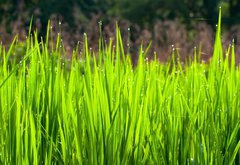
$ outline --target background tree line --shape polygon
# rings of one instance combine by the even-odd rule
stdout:
[[[230,26],[234,24],[239,23],[240,19],[240,0],[199,0],[195,1],[189,0],[136,0],[132,1],[126,0],[0,0],[0,20],[4,17],[8,19],[16,19],[20,12],[25,16],[31,17],[34,10],[38,8],[41,12],[40,18],[45,24],[52,13],[60,14],[72,27],[74,24],[74,9],[77,7],[80,11],[81,15],[77,16],[84,21],[91,20],[92,13],[102,13],[103,17],[114,16],[126,19],[138,24],[142,26],[151,26],[155,19],[173,19],[177,17],[183,22],[191,25],[193,20],[201,18],[206,20],[209,24],[214,25],[216,18],[218,14],[218,7],[222,5],[223,11],[223,19],[225,19],[226,25]]]
[[[48,20],[55,16],[55,27],[57,27],[57,21],[61,20],[68,25],[63,27],[63,37],[70,53],[72,47],[74,47],[81,36],[82,32],[87,32],[92,47],[97,47],[98,37],[97,33],[98,29],[97,23],[100,19],[105,27],[104,31],[107,33],[107,37],[114,35],[115,23],[115,19],[124,21],[120,25],[123,32],[123,38],[127,44],[128,36],[128,27],[131,27],[131,31],[130,46],[136,47],[135,52],[142,41],[153,41],[152,51],[160,52],[162,59],[166,59],[168,55],[161,54],[169,54],[172,49],[171,45],[174,44],[181,49],[181,53],[185,55],[192,54],[192,48],[197,45],[201,44],[204,54],[208,57],[211,55],[215,26],[217,22],[218,12],[218,8],[222,6],[222,16],[224,28],[228,34],[222,36],[226,46],[234,37],[236,42],[239,37],[240,31],[240,1],[238,0],[173,0],[83,0],[0,0],[0,40],[8,43],[6,37],[11,43],[11,37],[22,29],[23,39],[26,35],[26,28],[33,15],[34,23],[40,31],[39,36],[45,36]],[[7,37],[6,33],[10,35]]]

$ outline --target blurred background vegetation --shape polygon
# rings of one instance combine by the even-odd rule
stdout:
[[[193,45],[198,45],[203,43],[203,50],[206,43],[205,54],[209,54],[210,50],[206,47],[213,42],[211,38],[203,38],[206,37],[213,37],[217,20],[219,6],[222,6],[224,28],[228,33],[224,36],[226,41],[233,38],[237,41],[240,21],[240,1],[238,0],[185,0],[98,0],[0,0],[0,39],[6,42],[6,38],[11,38],[11,36],[17,33],[24,38],[32,15],[34,19],[34,27],[38,29],[41,36],[45,35],[48,20],[51,18],[53,26],[57,27],[57,21],[63,22],[63,32],[67,41],[69,49],[75,44],[83,32],[89,33],[90,39],[94,41],[98,38],[97,32],[98,28],[97,21],[103,21],[104,28],[102,29],[106,32],[106,36],[110,36],[114,34],[114,29],[115,21],[119,21],[120,26],[123,30],[123,35],[129,35],[128,27],[131,27],[131,32],[130,41],[132,45],[141,43],[142,40],[147,41],[152,40],[157,44],[152,48],[157,50],[158,44],[162,45],[160,52],[169,52],[169,45],[175,44],[182,49],[185,54],[191,52]],[[190,41],[191,45],[186,45]]]

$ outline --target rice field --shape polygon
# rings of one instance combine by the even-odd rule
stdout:
[[[166,63],[159,62],[156,57],[148,61],[148,48],[139,47],[139,57],[137,65],[133,66],[131,59],[131,55],[125,52],[119,28],[116,26],[116,38],[115,43],[111,40],[106,44],[99,38],[99,52],[94,52],[89,49],[86,35],[84,35],[84,47],[81,56],[77,47],[70,60],[64,56],[64,46],[61,41],[61,33],[55,43],[50,36],[51,31],[47,32],[46,41],[39,41],[36,33],[29,35],[25,42],[24,55],[19,59],[15,51],[19,44],[16,37],[7,51],[2,44],[0,48],[0,164],[111,164],[217,164],[240,164],[240,68],[235,62],[234,43],[226,50],[222,50],[221,39],[221,12],[220,14],[213,55],[211,62],[206,64],[200,61],[200,50],[195,49],[194,58],[183,64],[178,58],[179,54],[177,50],[173,49],[172,58]]]

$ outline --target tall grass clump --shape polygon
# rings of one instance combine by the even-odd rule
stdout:
[[[120,30],[116,27],[116,42],[111,40],[106,44],[99,40],[99,50],[96,54],[88,48],[87,36],[84,34],[84,44],[83,55],[79,58],[78,47],[72,54],[71,60],[67,60],[61,40],[61,34],[54,45],[48,30],[45,42],[38,40],[37,33],[30,34],[25,42],[25,52],[23,57],[18,59],[14,53],[18,44],[17,36],[7,51],[4,46],[0,44],[0,164],[136,164],[240,164],[240,68],[235,64],[234,43],[227,50],[224,54],[222,50],[220,33],[221,25],[221,13],[220,13],[213,56],[210,64],[205,64],[198,60],[199,53],[195,50],[194,59],[184,65],[174,56],[179,53],[173,49],[173,58],[165,64],[160,63],[156,58],[148,62],[147,51],[140,47],[138,63],[134,67],[130,59],[130,55],[125,53],[121,37]]]

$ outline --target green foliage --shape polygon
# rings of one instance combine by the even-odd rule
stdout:
[[[16,37],[7,53],[0,44],[0,55],[2,59],[0,67],[0,164],[150,164],[239,164],[240,160],[240,78],[240,69],[235,63],[234,45],[229,47],[224,59],[221,44],[220,29],[221,19],[219,19],[213,57],[209,65],[199,62],[197,50],[193,60],[183,66],[175,56],[178,52],[173,49],[173,57],[167,64],[161,64],[156,58],[151,61],[147,60],[147,51],[140,47],[138,64],[133,68],[129,54],[124,53],[120,31],[117,26],[115,48],[111,39],[108,46],[100,42],[100,47],[97,59],[88,47],[87,35],[84,36],[83,56],[79,59],[78,50],[74,51],[70,61],[63,57],[64,52],[60,34],[55,44],[49,37],[49,31],[47,31],[46,43],[39,43],[36,33],[26,39],[25,56],[18,62],[10,66],[12,53],[18,45]]]

